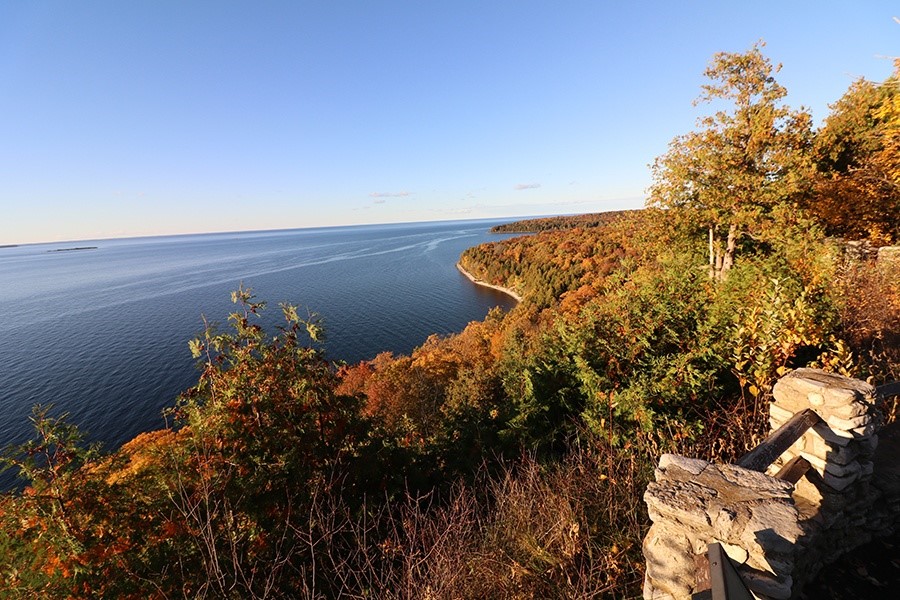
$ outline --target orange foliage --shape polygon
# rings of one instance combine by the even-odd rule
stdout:
[[[585,285],[600,286],[626,255],[626,249],[631,245],[619,230],[640,217],[640,213],[634,212],[607,219],[602,225],[542,231],[534,235],[514,238],[470,248],[459,259],[462,266],[476,277],[489,283],[512,289],[524,296],[526,301],[541,306],[550,306],[563,294]]]
[[[141,433],[121,447],[118,456],[126,458],[127,462],[111,471],[106,478],[106,482],[111,485],[121,482],[127,478],[139,475],[149,468],[160,466],[159,455],[164,451],[179,441],[179,437],[184,438],[190,431],[186,428],[180,431],[167,429]]]
[[[900,210],[900,91],[900,67],[881,85],[863,80],[855,81],[840,100],[832,105],[832,112],[817,135],[815,147],[819,173],[814,194],[808,199],[806,208],[822,222],[830,234],[853,239],[867,238],[879,246],[900,238],[900,221],[896,218]]]

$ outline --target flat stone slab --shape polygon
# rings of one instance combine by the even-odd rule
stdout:
[[[860,400],[871,403],[875,396],[875,387],[861,380],[853,379],[837,374],[825,372],[817,369],[802,368],[794,371],[781,378],[775,385],[773,389],[773,396],[778,400],[781,396],[786,398],[800,396],[808,399],[811,394],[816,394],[821,399],[822,405],[840,405],[847,404]]]
[[[768,498],[789,498],[793,489],[792,484],[759,472],[728,464],[713,464],[701,459],[694,459],[672,454],[663,454],[655,474],[657,481],[678,481],[689,482],[716,489],[729,489],[732,497],[747,495],[747,499]]]
[[[772,570],[783,561],[791,562],[793,545],[801,534],[798,524],[798,514],[792,499],[793,485],[770,476],[733,465],[718,465],[699,460],[664,454],[656,473],[657,481],[649,484],[644,496],[651,519],[656,523],[675,522],[702,535],[746,548],[750,556],[749,563],[763,570]]]

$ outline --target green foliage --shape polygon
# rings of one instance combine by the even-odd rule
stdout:
[[[753,396],[769,391],[775,380],[789,371],[789,366],[800,350],[806,347],[817,348],[826,342],[828,323],[817,318],[815,303],[811,299],[807,289],[786,289],[785,283],[777,279],[771,279],[755,300],[743,307],[736,320],[734,333],[734,368],[742,386],[746,385]]]
[[[806,111],[792,111],[781,103],[787,91],[773,79],[781,65],[774,67],[761,51],[762,44],[756,44],[747,53],[717,53],[705,73],[710,82],[704,85],[698,103],[721,101],[729,103],[730,108],[699,119],[700,130],[675,138],[666,153],[654,162],[650,204],[675,210],[677,216],[708,235],[710,276],[723,279],[733,265],[738,246],[744,236],[758,236],[769,221],[768,216],[774,207],[796,199],[805,193],[811,182],[811,117]]]
[[[0,510],[3,526],[0,532],[0,576],[6,589],[22,591],[29,589],[57,590],[64,577],[83,574],[84,569],[77,558],[85,552],[85,541],[80,520],[71,505],[78,500],[74,493],[81,477],[79,470],[95,457],[97,449],[84,446],[82,433],[67,420],[67,415],[51,416],[52,407],[36,405],[31,418],[36,437],[21,445],[6,448],[0,458],[3,468],[16,468],[19,476],[29,482],[24,502],[16,503],[10,499],[4,499]],[[21,574],[18,565],[26,565]]]
[[[270,586],[286,590],[295,585],[287,565],[310,560],[309,552],[291,532],[302,525],[304,514],[318,492],[338,478],[346,493],[358,503],[381,483],[376,458],[379,448],[369,423],[362,417],[360,398],[335,394],[336,380],[333,369],[318,351],[300,344],[299,332],[305,331],[313,340],[321,336],[317,323],[300,319],[292,305],[281,306],[286,324],[270,339],[253,319],[265,308],[243,287],[232,296],[240,309],[229,318],[234,333],[216,333],[208,326],[203,338],[192,342],[195,355],[202,357],[202,374],[197,385],[183,395],[174,413],[189,435],[173,457],[178,478],[172,497],[189,528],[201,532],[195,548],[205,572],[210,573],[210,592],[255,595]]]
[[[509,361],[505,366],[505,390],[512,406],[512,414],[502,435],[506,442],[536,451],[541,455],[549,453],[559,453],[578,427],[577,419],[584,407],[584,398],[569,366],[569,361],[560,354],[561,347],[556,340],[549,336],[544,338],[538,352],[525,354],[522,360],[515,361],[515,368],[511,370]]]
[[[551,306],[565,293],[574,291],[583,286],[600,286],[599,278],[611,273],[624,255],[621,241],[612,225],[625,217],[620,216],[604,218],[603,224],[593,227],[579,227],[572,229],[546,229],[532,236],[515,238],[495,243],[484,244],[466,250],[460,258],[461,266],[476,277],[489,283],[509,288],[524,296],[527,302],[542,307]]]
[[[249,490],[277,487],[288,481],[303,481],[329,469],[334,461],[356,456],[367,438],[358,417],[359,399],[334,395],[334,375],[327,361],[315,350],[300,344],[298,333],[303,329],[316,338],[319,332],[317,323],[299,320],[295,307],[282,305],[286,324],[274,338],[267,339],[261,327],[251,320],[265,307],[262,303],[256,303],[249,291],[242,288],[232,296],[242,309],[229,317],[235,333],[215,333],[208,327],[203,338],[192,341],[195,356],[202,356],[202,374],[198,384],[183,395],[175,414],[190,430],[195,443],[214,445],[222,454],[221,459],[234,467],[237,485]]]
[[[577,375],[589,400],[585,414],[586,423],[596,431],[605,432],[615,440],[636,426],[652,430],[661,421],[673,418],[682,419],[698,403],[721,388],[720,378],[723,368],[716,327],[708,321],[707,311],[714,289],[707,284],[701,261],[689,255],[664,255],[657,261],[638,268],[607,294],[589,303],[571,319],[566,331],[568,354],[574,358]]]
[[[53,490],[61,479],[74,472],[97,455],[99,446],[87,446],[84,442],[84,436],[75,425],[68,422],[68,413],[57,416],[51,416],[52,406],[34,405],[30,419],[37,438],[28,441],[21,445],[6,448],[0,458],[0,464],[4,469],[13,468],[18,469],[18,475],[41,489]]]
[[[219,332],[211,325],[190,345],[203,370],[198,384],[183,394],[173,413],[180,428],[139,437],[112,456],[101,460],[79,446],[80,435],[74,427],[38,408],[33,419],[39,437],[7,457],[32,484],[23,496],[2,499],[0,547],[4,549],[1,573],[9,589],[31,590],[54,597],[164,597],[172,595],[230,597],[293,596],[306,586],[331,586],[327,573],[305,571],[317,553],[298,532],[309,531],[309,511],[328,487],[337,486],[347,495],[347,511],[358,511],[368,493],[383,494],[400,488],[379,457],[387,444],[361,412],[361,398],[335,394],[336,375],[319,351],[300,344],[300,334],[319,338],[318,324],[299,319],[295,307],[282,306],[285,322],[274,337],[268,337],[255,320],[265,308],[243,287],[232,296],[240,309],[230,316],[231,331]]]

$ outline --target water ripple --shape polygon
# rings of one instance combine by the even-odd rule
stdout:
[[[80,245],[97,245],[97,251],[47,254],[47,246],[19,247],[0,255],[0,304],[5,308],[0,324],[0,445],[21,442],[29,435],[28,419],[33,403],[53,403],[91,433],[91,437],[114,447],[141,432],[163,425],[160,411],[173,403],[178,393],[194,383],[198,375],[188,352],[187,341],[202,329],[201,313],[222,323],[232,307],[228,294],[242,282],[253,287],[259,297],[273,302],[288,301],[320,314],[326,325],[328,356],[350,362],[371,358],[383,350],[406,354],[433,333],[460,331],[472,320],[481,319],[494,305],[512,306],[509,298],[462,281],[454,265],[463,249],[499,237],[486,234],[492,221],[287,231],[270,234],[225,234],[103,241]],[[268,327],[276,323],[281,311],[269,310],[263,321]],[[0,488],[10,486],[9,475],[0,478]]]

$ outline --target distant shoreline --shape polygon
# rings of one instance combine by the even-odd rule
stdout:
[[[460,263],[456,264],[458,270],[472,282],[477,285],[494,289],[504,293],[515,299],[518,303],[522,301],[522,296],[508,288],[488,283],[475,277],[463,268]]]

